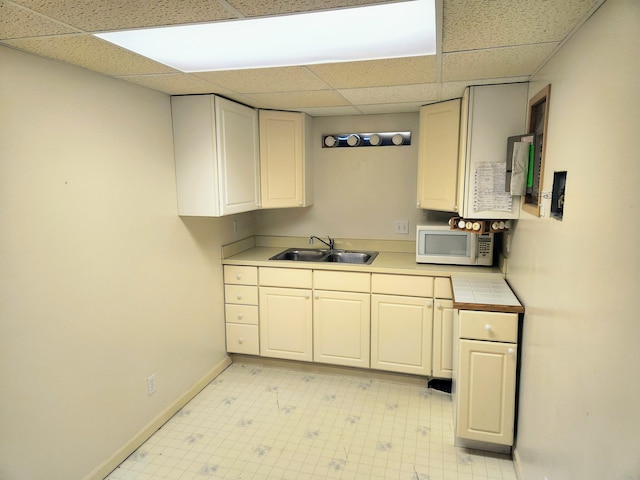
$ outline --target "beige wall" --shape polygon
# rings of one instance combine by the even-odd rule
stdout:
[[[233,239],[231,219],[179,219],[176,209],[169,96],[83,70],[0,47],[0,222],[3,228],[0,237],[0,479],[83,479],[106,462],[141,431],[227,358],[224,350],[223,297],[219,246]],[[157,394],[147,396],[146,377],[157,373]],[[250,217],[238,216],[242,225],[250,225]]]
[[[521,382],[520,415],[516,453],[526,480],[597,479],[640,479],[640,402],[640,322],[636,300],[640,291],[640,259],[638,238],[640,158],[636,150],[640,121],[640,63],[638,55],[640,42],[640,3],[636,0],[609,0],[535,77],[530,89],[531,96],[549,82],[552,86],[544,190],[551,190],[553,171],[567,170],[566,203],[563,222],[524,215],[517,225],[512,244],[508,278],[526,306]]]
[[[314,206],[302,209],[284,209],[260,212],[257,218],[257,228],[260,234],[269,235],[330,236],[340,238],[384,239],[415,241],[415,225],[426,220],[416,205],[419,113],[331,117],[317,117],[313,119],[313,172]],[[321,139],[322,134],[371,132],[412,131],[411,146],[368,147],[323,149]],[[408,220],[410,224],[409,235],[393,233],[395,220]]]

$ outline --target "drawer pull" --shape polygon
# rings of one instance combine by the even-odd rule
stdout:
[[[239,272],[236,276],[236,277],[237,280],[241,280],[242,278],[242,276]]]
[[[237,316],[238,319],[242,319],[243,317],[243,313],[238,313]]]
[[[245,343],[244,342],[244,338],[242,337],[241,337],[238,339],[238,343],[241,344]]]
[[[240,300],[242,299],[242,294],[240,293],[237,294],[237,299]]]
[[[489,331],[493,330],[492,329],[491,325],[487,324],[488,325],[485,325],[484,329],[489,332]]]

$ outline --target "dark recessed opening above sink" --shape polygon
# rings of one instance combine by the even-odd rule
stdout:
[[[293,261],[316,262],[329,262],[353,264],[371,264],[378,254],[378,252],[368,251],[350,251],[340,250],[318,249],[289,248],[269,258],[269,260],[284,260]]]

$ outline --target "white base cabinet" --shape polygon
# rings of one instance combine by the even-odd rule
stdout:
[[[453,374],[453,353],[454,331],[454,315],[453,300],[437,298],[434,302],[433,337],[433,353],[432,376],[438,378],[451,379]]]
[[[311,297],[311,271],[302,269],[267,268],[259,268],[260,351],[262,356],[268,357],[306,361],[313,361],[313,322],[312,317],[313,309]]]
[[[429,298],[372,294],[372,312],[371,321],[372,325],[371,348],[372,358],[371,367],[382,370],[423,375],[431,375],[432,323],[432,313],[433,299]]]
[[[457,365],[454,382],[455,413],[456,421],[455,431],[457,444],[465,440],[508,446],[512,445],[514,432],[517,353],[518,315],[513,313],[484,312],[461,310],[458,315],[457,332]]]
[[[257,272],[257,267],[247,266],[233,266],[225,265],[224,270],[225,293],[226,345],[227,351],[232,353],[259,355],[259,331]]]

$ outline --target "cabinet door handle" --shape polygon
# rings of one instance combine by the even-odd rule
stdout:
[[[442,309],[442,306],[440,302],[437,302],[436,305],[437,309]]]
[[[487,324],[488,325],[485,325],[484,329],[487,331],[491,331],[492,329],[491,325]]]
[[[426,306],[427,306],[427,309],[432,309],[432,303],[428,302]]]
[[[515,349],[513,348],[509,348],[508,350],[508,354],[513,355],[515,353]]]
[[[319,293],[315,293],[314,296],[315,299],[319,299]]]

